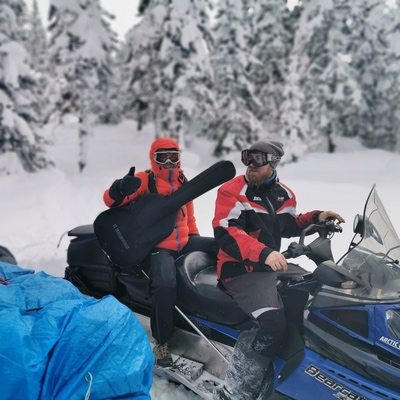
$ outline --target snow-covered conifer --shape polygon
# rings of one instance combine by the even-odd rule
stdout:
[[[351,27],[351,64],[357,74],[357,78],[362,89],[364,104],[361,117],[361,128],[358,135],[366,146],[373,148],[382,148],[392,150],[396,148],[400,142],[400,130],[399,126],[400,118],[400,77],[399,24],[400,11],[396,7],[388,8],[385,3],[371,0],[356,0],[352,2]]]
[[[50,42],[49,46],[50,60],[56,79],[55,85],[58,93],[54,112],[60,115],[67,113],[74,113],[79,119],[80,154],[78,163],[81,172],[86,165],[86,145],[87,137],[90,133],[90,115],[93,111],[100,112],[101,100],[106,91],[110,74],[110,65],[112,53],[115,49],[116,35],[111,29],[105,18],[110,15],[102,9],[98,0],[88,0],[84,2],[77,0],[50,0],[49,20]]]
[[[49,63],[47,47],[48,47],[46,32],[39,11],[37,0],[33,0],[32,5],[32,11],[28,17],[26,47],[30,57],[31,67],[38,82],[36,87],[38,102],[34,106],[39,117],[41,123],[44,123],[50,106],[51,105],[49,96],[47,96],[47,89],[49,82]]]
[[[42,19],[40,15],[37,0],[33,0],[31,13],[28,19],[28,36],[27,40],[28,46],[28,51],[31,57],[31,64],[33,69],[38,72],[46,72],[48,67],[47,41],[46,32],[45,28],[44,28]]]
[[[386,126],[390,127],[395,137],[395,145],[390,149],[400,151],[400,22],[400,1],[398,0],[395,3],[383,10],[385,19],[384,24],[386,31],[386,39],[389,53],[387,69],[388,78],[384,87],[385,91],[387,110],[386,116],[383,116]]]
[[[256,116],[262,106],[255,92],[254,84],[248,74],[248,65],[260,63],[258,59],[252,56],[247,45],[247,39],[249,35],[249,29],[247,15],[248,9],[242,0],[220,0],[217,4],[217,11],[215,25],[213,29],[215,46],[212,53],[212,58],[215,82],[215,88],[217,99],[217,111],[214,118],[210,123],[207,135],[217,142],[215,152],[218,155],[237,149],[241,149],[258,138],[262,128]]]
[[[251,30],[249,40],[249,46],[254,57],[262,63],[250,64],[250,72],[251,78],[255,85],[256,92],[262,103],[262,108],[259,117],[262,120],[264,128],[270,136],[278,135],[281,129],[280,119],[281,105],[283,101],[283,91],[285,80],[287,73],[287,58],[290,48],[290,41],[291,37],[286,25],[289,12],[285,2],[281,0],[260,0],[256,2],[249,1],[248,16],[250,22]]]
[[[190,135],[201,129],[207,116],[211,113],[213,103],[210,89],[212,82],[212,72],[207,44],[211,37],[208,28],[208,10],[206,1],[193,2],[189,0],[163,1],[141,2],[140,10],[143,14],[141,21],[128,32],[123,50],[124,65],[122,73],[124,85],[122,92],[125,100],[125,111],[138,120],[139,128],[149,120],[155,122],[156,136],[167,135],[177,138],[182,145],[190,141]]]
[[[44,140],[37,132],[38,116],[35,111],[35,105],[38,101],[35,87],[37,83],[31,69],[31,64],[26,47],[26,37],[25,30],[27,15],[27,8],[24,0],[3,0],[0,5],[0,158],[1,162],[0,173],[9,173],[18,169],[17,164],[22,165],[23,169],[30,172],[47,167],[49,163],[45,155]]]
[[[308,149],[313,150],[322,145],[329,151],[335,151],[335,135],[352,136],[358,129],[358,116],[362,101],[362,94],[354,72],[350,65],[350,57],[348,53],[349,37],[346,31],[346,15],[350,10],[350,0],[333,0],[322,2],[315,0],[305,0],[302,4],[302,10],[290,58],[290,64],[285,91],[285,102],[282,107],[282,120],[285,130],[287,143],[296,143],[296,146],[289,147],[290,157],[295,159]],[[303,146],[297,146],[298,142],[302,142]]]
[[[159,53],[163,37],[162,28],[168,12],[168,1],[142,1],[139,5],[139,12],[141,16],[140,22],[130,29],[127,34],[119,55],[121,72],[121,90],[119,96],[124,115],[137,121],[139,131],[148,121],[155,122],[156,137],[162,135],[159,119],[161,111],[161,95],[163,91],[162,83],[162,67]]]

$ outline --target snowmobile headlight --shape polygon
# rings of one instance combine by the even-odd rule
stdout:
[[[353,231],[355,234],[359,234],[361,235],[363,234],[364,226],[364,220],[362,215],[358,214],[355,217],[353,224]]]
[[[347,280],[349,281],[342,282],[340,286],[341,286],[342,289],[353,289],[357,287],[357,283],[355,281]]]

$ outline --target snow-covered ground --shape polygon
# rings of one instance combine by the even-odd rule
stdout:
[[[62,237],[65,232],[76,226],[91,223],[99,213],[106,209],[102,199],[103,192],[117,178],[124,176],[133,165],[137,171],[147,169],[150,165],[148,153],[154,136],[150,126],[137,133],[134,122],[126,121],[118,126],[100,126],[95,128],[94,135],[89,138],[88,149],[88,167],[80,174],[78,170],[77,126],[72,122],[54,129],[55,146],[50,149],[57,167],[53,170],[32,174],[20,173],[0,177],[0,185],[2,189],[1,210],[0,214],[3,228],[0,244],[9,248],[15,256],[20,266],[62,277],[66,263],[66,251],[69,241],[67,236]],[[352,236],[352,224],[355,214],[363,212],[364,203],[373,184],[377,184],[377,190],[396,230],[400,233],[400,213],[398,209],[400,194],[400,155],[378,150],[365,150],[354,140],[339,140],[336,154],[316,153],[306,156],[297,163],[278,167],[278,177],[296,192],[298,203],[298,213],[318,208],[322,210],[330,209],[339,212],[346,220],[343,233],[333,239],[333,252],[337,259],[346,251]],[[197,139],[193,145],[182,152],[182,167],[189,180],[218,160],[210,156],[212,144]],[[198,225],[202,235],[212,236],[211,221],[213,217],[216,188],[195,200],[195,208]],[[173,400],[195,399],[200,397],[186,391],[182,386],[176,386],[155,376],[151,395],[154,400]],[[227,156],[236,166],[237,174],[244,173],[245,168],[240,162],[240,153]],[[299,258],[298,263],[311,270],[315,267],[308,260]]]

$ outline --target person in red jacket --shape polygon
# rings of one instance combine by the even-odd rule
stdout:
[[[335,212],[315,210],[302,214],[296,213],[296,196],[292,190],[278,180],[276,168],[284,153],[282,143],[268,139],[256,142],[248,149],[242,151],[242,162],[247,168],[245,175],[237,176],[220,187],[218,191],[213,222],[214,235],[219,246],[217,268],[219,281],[236,302],[256,323],[257,329],[242,332],[237,340],[227,372],[223,388],[220,394],[220,399],[229,399],[252,400],[257,399],[262,387],[263,378],[271,360],[278,351],[286,326],[286,321],[283,303],[276,288],[276,276],[275,271],[287,269],[287,261],[280,251],[282,237],[288,238],[300,235],[301,231],[313,223],[330,218],[343,222],[343,218]]]
[[[172,365],[169,341],[173,331],[173,316],[176,300],[176,279],[175,260],[180,255],[195,251],[204,251],[216,257],[218,249],[214,237],[200,237],[195,218],[193,200],[179,209],[174,228],[170,235],[155,246],[146,259],[144,270],[151,279],[152,305],[151,314],[151,328],[153,336],[157,342],[153,349],[158,365],[163,367]],[[104,202],[109,207],[118,207],[136,201],[141,197],[152,192],[165,196],[169,196],[185,184],[186,180],[181,166],[181,152],[178,144],[171,138],[162,137],[157,139],[152,143],[149,154],[151,165],[151,170],[138,172],[133,177],[130,173],[121,179],[117,179],[104,194]]]

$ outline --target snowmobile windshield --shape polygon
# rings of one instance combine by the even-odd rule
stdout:
[[[400,302],[400,240],[376,191],[375,185],[371,191],[367,200],[364,211],[362,231],[361,235],[363,239],[342,259],[342,266],[358,277],[365,283],[365,287],[358,286],[357,288],[351,290],[351,295],[362,298],[366,298],[384,302]]]

